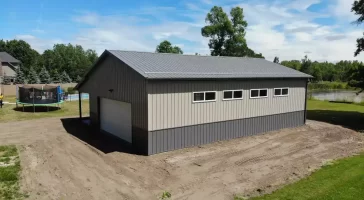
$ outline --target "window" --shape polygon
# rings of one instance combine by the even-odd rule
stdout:
[[[241,90],[230,90],[228,91],[223,91],[223,100],[228,100],[243,99],[243,91]]]
[[[254,89],[250,90],[250,98],[259,98],[268,97],[268,89]]]
[[[203,102],[216,101],[216,92],[212,92],[208,91],[210,92],[194,92],[193,95],[193,102]]]
[[[216,92],[205,92],[205,101],[212,101],[216,100]]]
[[[288,88],[275,88],[274,91],[274,96],[288,96],[289,90],[288,92]]]

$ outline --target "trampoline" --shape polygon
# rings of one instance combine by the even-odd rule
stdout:
[[[63,92],[60,86],[45,85],[43,86],[28,85],[24,85],[22,86],[17,86],[17,98],[16,105],[22,105],[23,107],[23,112],[25,106],[33,106],[33,112],[35,112],[35,108],[36,106],[40,106],[47,107],[47,111],[49,111],[49,107],[53,107],[57,106],[59,108],[60,104],[64,103],[63,102]]]

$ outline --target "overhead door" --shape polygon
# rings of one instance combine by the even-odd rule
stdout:
[[[132,133],[131,110],[131,104],[129,103],[103,98],[101,98],[100,107],[100,119],[101,129],[122,139],[131,143],[132,141]]]

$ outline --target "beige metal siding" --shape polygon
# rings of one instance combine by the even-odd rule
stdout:
[[[104,60],[99,63],[95,70],[90,76],[86,82],[81,86],[80,91],[82,92],[89,93],[90,97],[90,115],[95,120],[98,114],[97,97],[101,97],[126,102],[132,104],[132,126],[138,128],[147,130],[147,105],[146,80],[142,76],[113,56],[108,55]],[[112,92],[108,91],[112,88]]]
[[[304,110],[305,98],[305,88],[306,80],[289,79],[283,80],[270,80],[220,81],[148,81],[148,125],[149,131],[208,123],[232,120],[262,116],[299,111]],[[217,102],[193,103],[193,92],[199,91],[217,91]],[[238,90],[243,88],[243,100],[223,101],[223,90]],[[250,99],[250,89],[259,89],[262,88],[268,88],[268,98]],[[285,97],[274,97],[274,92],[272,88],[289,87],[289,96]]]

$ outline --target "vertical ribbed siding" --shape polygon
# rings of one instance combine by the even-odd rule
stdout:
[[[148,135],[148,153],[149,155],[168,151],[210,143],[222,140],[226,140],[240,137],[256,135],[265,132],[304,125],[304,111],[303,111],[265,116],[221,122],[202,124],[190,126],[153,131],[150,131]]]
[[[97,97],[106,98],[126,102],[132,104],[132,123],[133,129],[136,128],[143,130],[147,130],[147,105],[146,80],[142,76],[130,68],[113,56],[108,55],[97,67],[86,82],[81,86],[80,91],[90,94],[90,111],[91,115],[98,115]],[[111,92],[108,90],[114,90]]]
[[[260,116],[277,114],[304,110],[306,80],[300,79],[270,79],[266,80],[245,80],[223,81],[148,81],[148,129],[149,131],[201,124],[255,117]],[[217,98],[216,102],[197,103],[193,103],[193,92],[200,91],[217,91]],[[223,101],[223,90],[238,90],[243,88],[243,100]],[[261,88],[268,88],[268,98],[250,99],[250,89],[259,89]],[[274,88],[279,88],[282,87],[289,87],[289,96],[285,97],[274,97]]]

